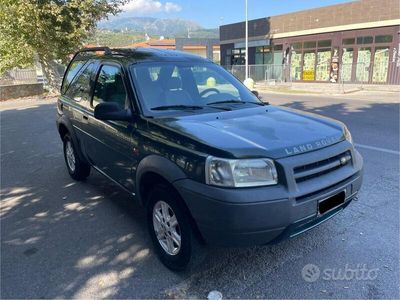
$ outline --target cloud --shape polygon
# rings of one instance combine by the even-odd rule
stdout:
[[[182,10],[182,7],[177,4],[170,2],[166,2],[164,6],[164,8],[167,13],[172,12],[178,12]]]
[[[167,2],[164,4],[159,1],[153,0],[132,0],[126,4],[121,8],[125,12],[133,12],[139,14],[145,14],[161,12],[171,13],[172,12],[178,12],[182,10],[181,6],[175,3],[171,2]]]

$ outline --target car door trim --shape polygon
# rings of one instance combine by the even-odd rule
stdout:
[[[123,185],[117,181],[115,180],[110,176],[103,171],[101,169],[94,165],[92,165],[93,168],[101,174],[110,180],[115,183],[119,186],[125,191],[127,192],[132,196],[136,196],[136,194],[128,189]]]

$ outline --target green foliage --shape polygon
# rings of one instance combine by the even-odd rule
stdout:
[[[38,55],[39,60],[50,60],[59,59],[65,62],[70,54],[74,52],[81,47],[83,42],[95,27],[98,21],[106,17],[110,14],[116,14],[119,10],[120,5],[126,2],[125,0],[0,0],[0,74],[11,67],[23,67],[32,63],[34,52]]]
[[[102,30],[98,29],[93,32],[86,41],[86,44],[95,45],[114,47],[121,47],[130,45],[137,42],[144,41],[145,39],[145,33],[139,32],[133,30],[123,31],[124,32],[118,31]]]

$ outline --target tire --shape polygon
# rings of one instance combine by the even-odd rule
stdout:
[[[149,232],[156,252],[162,263],[168,268],[175,271],[180,271],[185,270],[191,260],[194,238],[189,217],[180,201],[180,197],[172,188],[165,184],[158,184],[154,186],[149,194],[147,205],[147,219]],[[168,224],[166,216],[164,213],[164,207],[167,207],[167,215],[170,217],[169,221],[174,220],[173,216],[175,216],[177,225],[173,227],[171,222]],[[158,221],[160,217],[164,217],[164,225],[160,225]],[[177,238],[176,234],[180,235],[180,245],[176,242]],[[157,236],[156,227],[160,227],[158,229],[160,240]],[[172,239],[172,247],[169,246]],[[170,243],[167,242],[169,238]]]
[[[81,160],[77,154],[77,149],[72,140],[68,132],[64,137],[63,142],[64,146],[63,147],[64,157],[67,168],[70,175],[74,180],[81,181],[87,178],[90,174],[91,167],[87,164],[81,161]]]

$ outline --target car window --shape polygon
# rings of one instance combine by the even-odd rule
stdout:
[[[152,81],[154,82],[158,80],[161,68],[159,67],[152,67],[148,69],[149,71],[150,76],[151,80]]]
[[[80,71],[87,61],[78,60],[74,60],[76,61],[71,62],[66,74],[65,74],[63,83],[62,88],[62,93],[65,93],[67,90],[72,81],[78,72]]]
[[[233,98],[238,99],[240,96],[239,90],[219,73],[212,69],[206,66],[193,66],[191,69],[193,73],[194,77],[199,93],[205,92],[202,95],[203,99],[212,96],[205,91],[209,89],[214,89],[220,93],[228,94],[232,96]]]
[[[105,102],[114,102],[118,104],[123,108],[125,108],[127,103],[127,95],[123,80],[121,69],[119,67],[107,65],[103,65],[98,76],[93,97],[92,107],[95,107],[98,103]]]
[[[227,102],[235,103],[250,102],[254,102],[259,103],[259,100],[237,79],[221,67],[212,63],[182,62],[152,62],[132,65],[130,69],[136,90],[137,90],[140,104],[146,115],[153,115],[159,113],[162,107],[175,106],[191,106],[202,107]],[[207,110],[197,110],[198,114]],[[236,105],[235,109],[240,109],[240,105]]]
[[[93,73],[95,69],[95,64],[91,63],[78,75],[73,80],[65,95],[77,102],[81,102],[88,101],[90,100],[91,82],[91,78]]]

